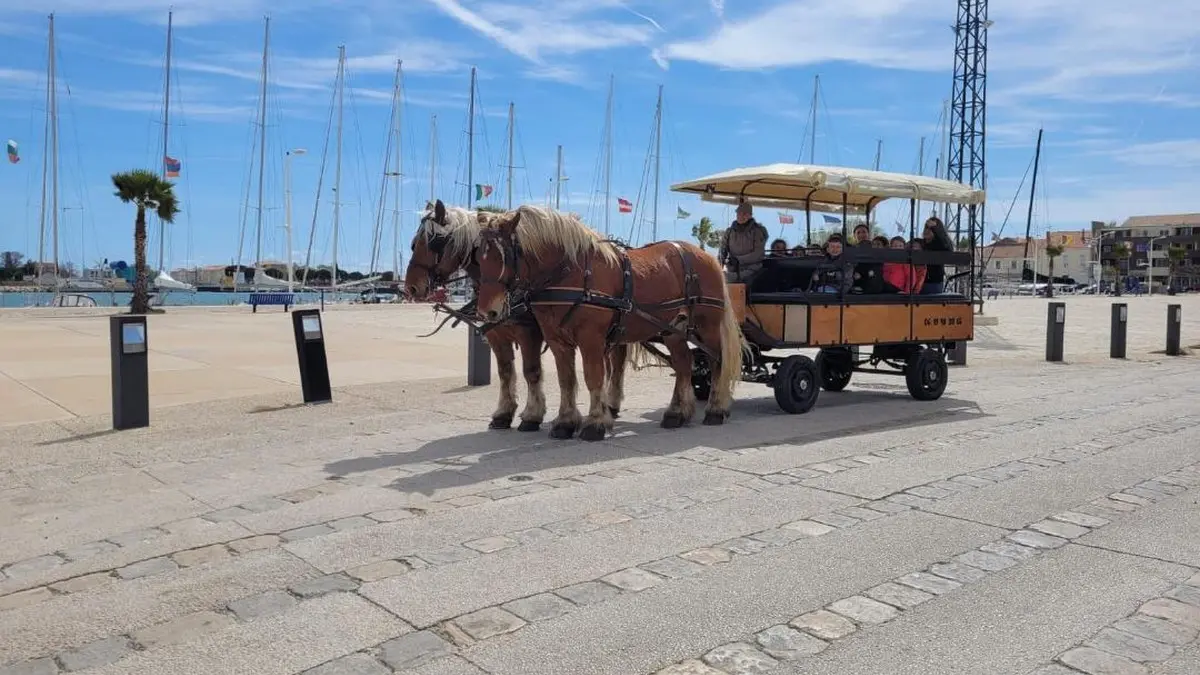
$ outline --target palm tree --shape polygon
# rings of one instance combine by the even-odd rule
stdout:
[[[1064,253],[1064,247],[1061,245],[1049,245],[1045,247],[1045,252],[1049,260],[1048,273],[1049,271],[1046,293],[1047,298],[1053,298],[1054,278],[1054,271],[1056,258],[1060,256]]]
[[[502,214],[507,212],[503,207],[495,205],[485,204],[475,206],[477,211]]]
[[[1176,245],[1172,245],[1167,248],[1168,268],[1168,279],[1167,286],[1169,291],[1173,286],[1174,277],[1186,256],[1186,249],[1182,246]]]
[[[692,229],[692,236],[698,241],[699,245],[702,249],[713,248],[719,248],[722,232],[722,230],[716,229],[711,221],[708,217],[702,217],[698,224],[694,225]]]
[[[131,308],[132,314],[146,314],[149,310],[148,276],[146,265],[146,209],[154,210],[158,218],[165,223],[171,223],[180,210],[177,199],[173,191],[174,184],[151,171],[139,169],[112,175],[112,182],[116,189],[115,194],[122,202],[136,204],[136,213],[134,235],[135,278]]]
[[[1118,262],[1114,266],[1115,279],[1114,286],[1114,295],[1121,296],[1121,273],[1120,260],[1129,260],[1132,252],[1128,244],[1123,242],[1117,242],[1112,247],[1112,253]]]

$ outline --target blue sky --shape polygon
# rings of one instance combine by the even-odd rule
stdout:
[[[403,58],[405,78],[403,244],[405,248],[429,189],[431,115],[438,115],[437,194],[448,202],[462,203],[469,68],[478,66],[480,115],[477,119],[475,182],[495,184],[492,203],[503,204],[507,104],[517,107],[515,201],[545,201],[555,169],[556,145],[565,146],[564,205],[602,228],[598,165],[609,75],[616,80],[613,233],[629,237],[634,219],[616,213],[615,197],[637,198],[649,145],[657,86],[665,86],[659,237],[685,237],[700,214],[726,221],[730,213],[665,189],[672,182],[730,168],[798,159],[804,140],[815,74],[821,77],[815,162],[869,167],[881,138],[883,170],[915,172],[920,138],[926,136],[927,172],[941,149],[938,121],[952,82],[954,3],[942,0],[294,0],[286,5],[257,0],[56,0],[0,0],[0,138],[20,143],[22,163],[0,165],[0,248],[36,254],[44,120],[47,8],[56,10],[61,115],[60,258],[70,261],[131,258],[132,211],[112,197],[108,177],[115,170],[159,166],[165,29],[168,7],[175,6],[175,31],[170,154],[184,162],[178,189],[185,210],[167,238],[168,265],[227,264],[236,256],[248,185],[250,206],[257,203],[254,135],[264,14],[272,14],[262,257],[284,258],[282,164],[287,148],[306,147],[310,153],[293,161],[294,256],[303,261],[313,212],[339,43],[347,50],[340,263],[346,268],[367,268],[385,151],[395,61]],[[1137,12],[1118,0],[1013,0],[993,4],[990,29],[988,136],[989,231],[999,226],[1031,160],[1038,127],[1046,127],[1034,229],[1086,227],[1090,220],[1119,220],[1129,215],[1200,210],[1196,189],[1200,175],[1200,63],[1193,0],[1158,0],[1153,11]],[[331,258],[331,158],[313,248],[315,262]],[[757,217],[774,232],[797,241],[796,229],[781,229],[774,213],[762,208]],[[250,210],[241,259],[254,260],[254,209]],[[1023,229],[1026,193],[1021,194],[1006,235]],[[677,205],[693,214],[687,222],[673,220]],[[381,267],[391,266],[389,230]],[[636,238],[649,239],[648,222]]]

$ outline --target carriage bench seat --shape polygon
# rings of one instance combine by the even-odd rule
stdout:
[[[249,301],[252,307],[252,313],[256,313],[258,305],[271,306],[283,306],[286,313],[295,302],[295,295],[291,293],[251,293],[249,297]]]
[[[924,295],[912,295],[896,293],[870,294],[857,294],[849,293],[840,298],[833,294],[794,292],[749,293],[748,303],[752,305],[796,305],[801,304],[818,306],[835,305],[903,305],[907,304],[920,305],[962,305],[969,304],[969,300],[961,294],[947,293]]]

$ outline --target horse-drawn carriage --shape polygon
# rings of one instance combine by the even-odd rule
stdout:
[[[968,234],[968,251],[935,251],[847,246],[835,260],[812,248],[807,255],[764,259],[762,270],[751,279],[730,283],[730,296],[750,353],[742,362],[742,380],[771,385],[780,408],[790,413],[805,413],[816,403],[820,390],[841,391],[856,372],[904,375],[910,395],[919,400],[935,400],[943,394],[947,380],[946,352],[959,342],[973,340],[974,274],[972,262],[976,241]],[[868,221],[873,210],[886,199],[904,199],[909,202],[908,235],[918,238],[918,205],[924,201],[976,209],[985,202],[984,192],[948,180],[846,168],[776,164],[725,172],[673,185],[673,191],[700,195],[703,201],[731,204],[746,202],[767,207],[804,209],[808,241],[812,241],[812,214],[839,213],[843,240],[850,215],[859,215]],[[849,276],[855,269],[887,263],[912,266],[940,265],[959,269],[967,295],[952,293],[920,294],[920,290],[866,293],[850,292],[845,284],[832,293],[802,283],[814,274],[835,269]],[[708,394],[710,376],[707,355],[696,350],[692,382],[699,399]],[[776,355],[778,351],[818,347],[817,359],[800,354]]]

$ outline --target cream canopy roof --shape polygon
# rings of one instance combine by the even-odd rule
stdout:
[[[968,205],[985,203],[985,191],[951,181],[929,177],[847,168],[779,163],[764,166],[736,169],[672,185],[671,191],[699,194],[703,200],[721,203],[735,203],[744,199],[755,205],[779,208],[809,208],[814,211],[841,212],[844,199],[850,211],[860,213],[887,198],[898,198]]]

